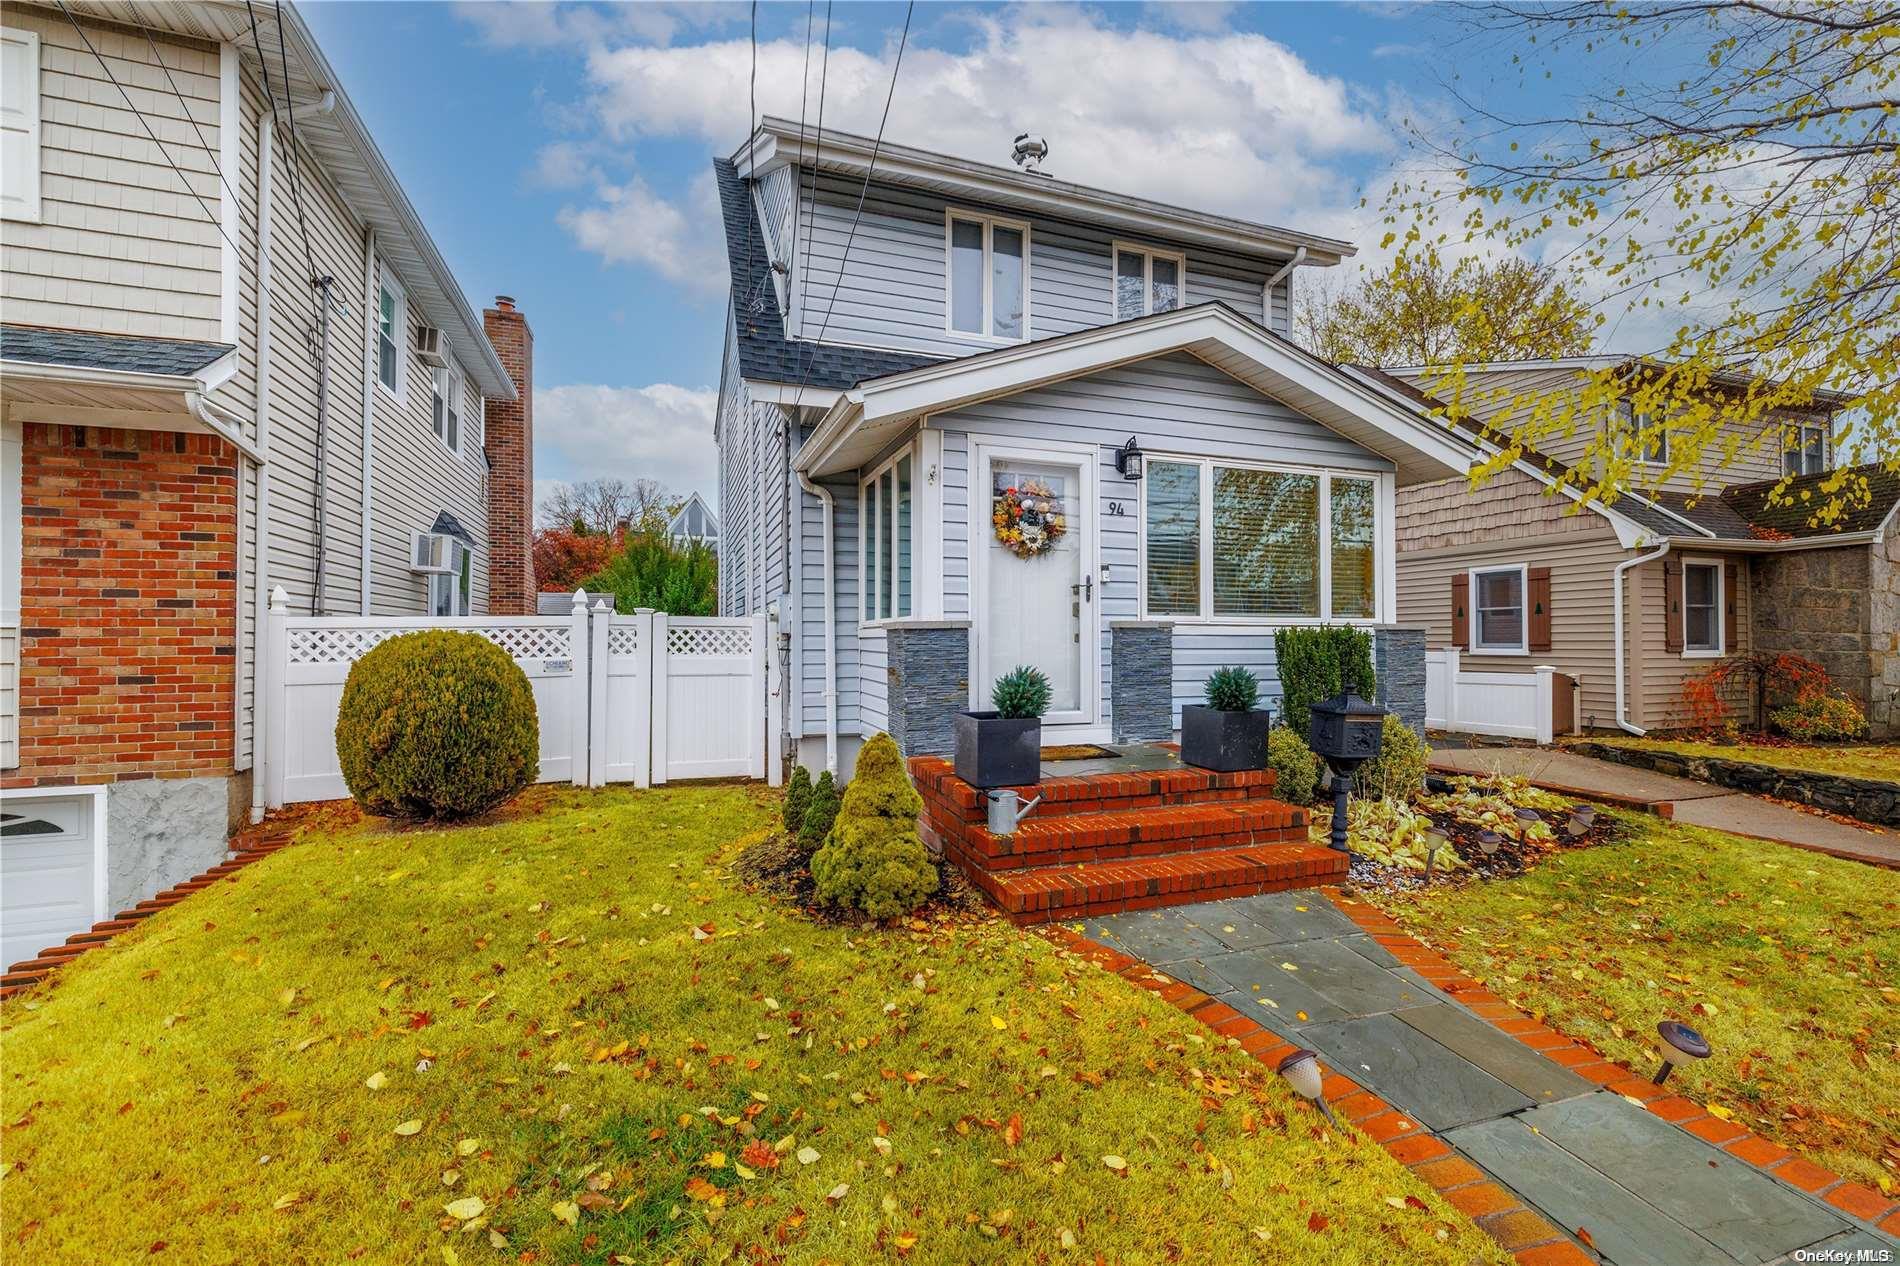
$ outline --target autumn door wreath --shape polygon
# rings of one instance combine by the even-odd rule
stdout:
[[[996,539],[1019,558],[1032,559],[1047,553],[1066,532],[1066,521],[1060,497],[1045,481],[1026,479],[997,493],[994,500],[992,523]]]

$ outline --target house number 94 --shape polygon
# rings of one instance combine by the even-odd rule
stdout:
[[[1118,501],[1111,501],[1107,503],[1106,512],[1110,517],[1125,517],[1128,512],[1126,504]]]

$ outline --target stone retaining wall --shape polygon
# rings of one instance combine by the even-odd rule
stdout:
[[[1563,745],[1565,751],[1674,776],[1690,778],[1737,790],[1795,801],[1878,825],[1900,827],[1900,783],[1785,769],[1752,762],[1628,748],[1618,745],[1586,742]]]

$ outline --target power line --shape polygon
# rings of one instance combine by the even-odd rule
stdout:
[[[281,0],[273,0],[277,26],[277,38],[284,89],[285,105],[293,159],[291,166],[291,184],[310,284],[314,286],[320,284],[309,239],[304,203],[301,192],[300,157],[301,146],[297,133],[288,67]],[[253,33],[255,38],[255,27],[253,19]]]
[[[881,148],[881,140],[887,124],[896,84],[907,42],[908,31],[916,0],[910,0],[887,94],[877,133],[848,234],[836,271],[823,322],[814,344],[820,344],[826,332],[857,229]],[[801,377],[798,400],[809,375],[810,361]]]
[[[55,0],[59,8],[100,66],[167,163],[177,176],[187,192],[198,204],[209,222],[235,253],[240,249],[225,232],[219,217],[213,213],[201,195],[193,188],[189,179],[170,155],[163,143],[156,135],[144,114],[133,102],[124,86],[119,82],[106,61],[94,46],[68,7],[65,0]]]
[[[209,145],[190,108],[152,36],[150,28],[141,27],[141,31],[145,38],[154,59],[164,72],[166,79],[179,103],[186,120],[191,126],[214,169],[227,196],[237,203],[237,196],[223,172],[213,148]]]
[[[748,154],[747,185],[755,185],[757,115],[756,100],[757,56],[757,0],[752,0],[750,8],[750,51],[751,55],[749,85]],[[746,277],[753,278],[755,266],[754,244],[759,231],[758,214],[748,206],[747,263]],[[758,302],[758,286],[755,282],[747,301],[747,309],[755,309]]]
[[[809,56],[815,12],[815,0],[808,0],[808,16],[801,75],[801,99],[799,129],[800,151],[802,155],[806,133],[806,123],[809,92]],[[792,298],[791,287],[797,275],[796,267],[799,250],[799,230],[802,224],[802,209],[803,176],[801,171],[796,180],[798,197],[793,201],[794,222],[787,267],[787,294],[786,311],[790,311]]]
[[[812,207],[808,222],[815,233],[819,170],[822,157],[823,127],[828,79],[829,44],[831,32],[833,0],[827,0],[827,18],[821,63],[821,87],[812,161],[811,201]],[[802,392],[810,373],[814,349],[807,347],[798,391],[794,397],[794,408],[802,407]],[[798,228],[797,216],[802,215],[803,195],[803,178],[801,169],[799,185],[801,195],[795,208],[795,235]],[[801,307],[800,314],[801,332],[805,314]]]

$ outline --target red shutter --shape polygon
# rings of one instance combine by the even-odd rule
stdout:
[[[1467,651],[1471,648],[1467,608],[1469,593],[1469,574],[1461,572],[1452,577],[1451,609],[1452,613],[1452,628],[1451,641],[1454,646]]]
[[[1528,568],[1529,648],[1532,652],[1550,651],[1552,642],[1551,603],[1551,573],[1548,567],[1537,568]]]
[[[1673,557],[1664,561],[1664,616],[1665,650],[1670,653],[1680,653],[1684,646],[1684,625],[1682,609],[1683,585],[1682,564]]]
[[[1736,654],[1740,650],[1737,640],[1737,626],[1739,567],[1733,562],[1724,565],[1723,647],[1726,654]]]

